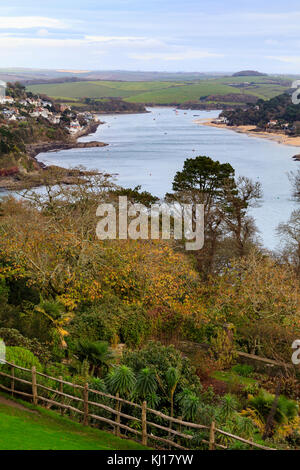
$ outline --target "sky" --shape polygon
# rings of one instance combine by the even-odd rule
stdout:
[[[0,67],[20,67],[61,69],[66,70],[122,70],[206,72],[216,71],[227,72],[249,69],[270,73],[300,73],[300,1],[250,0],[120,0],[50,0],[46,2],[38,0],[0,0]]]

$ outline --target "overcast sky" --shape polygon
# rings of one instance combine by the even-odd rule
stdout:
[[[77,0],[0,0],[0,67],[30,67],[87,70],[106,70],[111,69],[177,71],[234,71],[244,69],[255,69],[266,72],[300,73],[300,2],[292,0],[250,0]]]

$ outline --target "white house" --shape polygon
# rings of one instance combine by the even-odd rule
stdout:
[[[42,106],[45,107],[52,107],[52,103],[49,101],[42,100]]]
[[[14,98],[13,98],[9,96],[4,96],[3,100],[2,98],[2,103],[9,104],[13,104],[15,102]]]
[[[31,113],[30,114],[31,117],[42,117],[48,120],[49,116],[52,116],[52,114],[48,109],[39,107],[40,108],[37,108]]]
[[[59,115],[54,115],[48,118],[48,120],[54,124],[59,124],[61,119],[61,116]]]
[[[38,99],[31,98],[27,98],[27,101],[30,105],[35,106],[41,106],[41,101],[38,97]]]
[[[78,132],[82,129],[78,121],[79,120],[73,120],[75,121],[71,121],[69,129],[69,132],[72,134],[74,134]]]

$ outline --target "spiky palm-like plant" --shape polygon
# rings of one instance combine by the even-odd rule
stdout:
[[[134,373],[131,368],[124,365],[120,365],[113,368],[108,375],[106,381],[109,391],[114,395],[118,394],[124,397],[129,396],[133,393],[136,383],[136,379]]]
[[[223,396],[221,407],[218,414],[219,418],[222,422],[226,423],[227,420],[233,416],[238,409],[239,405],[238,401],[235,396],[234,396],[230,394],[227,394]]]
[[[149,396],[156,392],[157,388],[157,384],[155,372],[151,369],[147,367],[140,370],[137,376],[136,387],[136,392],[139,397],[143,399],[145,399]]]
[[[182,416],[188,421],[190,421],[194,422],[199,414],[199,410],[201,402],[199,397],[189,390],[184,390],[180,398],[180,403],[182,412]]]

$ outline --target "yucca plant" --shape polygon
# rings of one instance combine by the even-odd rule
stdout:
[[[132,369],[124,365],[114,366],[106,378],[106,382],[109,392],[113,395],[124,397],[128,397],[132,396],[135,388],[136,382],[136,378]],[[120,414],[122,406],[122,401],[116,400],[116,411]],[[120,428],[118,425],[116,428],[116,435],[119,436],[120,434]]]
[[[134,391],[136,384],[136,378],[132,369],[124,365],[120,365],[113,368],[112,369],[106,378],[107,386],[111,394],[116,395],[118,394],[123,397],[127,397],[131,395]]]
[[[188,421],[195,421],[197,417],[199,410],[201,401],[199,397],[189,389],[184,389],[179,396],[178,401],[180,405],[182,416]]]
[[[222,422],[226,423],[236,412],[238,409],[239,405],[238,401],[236,397],[230,394],[225,394],[223,398],[222,399],[221,407],[218,411],[218,419]]]
[[[157,383],[155,372],[151,369],[147,367],[140,370],[137,376],[136,385],[135,389],[136,393],[140,398],[145,399],[149,396],[156,392],[158,384]]]

